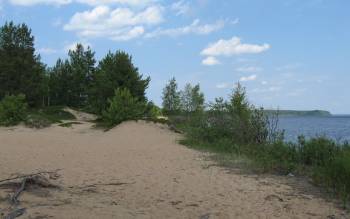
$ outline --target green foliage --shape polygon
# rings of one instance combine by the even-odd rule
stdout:
[[[60,59],[58,59],[54,67],[49,69],[48,72],[49,84],[48,105],[70,105],[73,101],[72,95],[73,79],[71,72],[71,67],[69,61],[67,60],[64,61]]]
[[[16,125],[20,122],[25,120],[26,116],[27,104],[25,101],[25,96],[21,94],[19,95],[14,95],[6,96],[1,100],[0,105],[0,125],[3,126],[7,126]]]
[[[77,44],[75,50],[70,50],[68,54],[69,56],[70,72],[72,81],[70,82],[72,86],[70,88],[70,101],[67,105],[75,107],[81,107],[86,105],[88,96],[89,90],[92,85],[92,79],[95,69],[95,65],[96,61],[94,57],[95,53],[91,49],[89,46],[86,50],[82,44]]]
[[[308,141],[307,142],[303,136],[302,136],[300,137],[299,138],[299,143],[301,158],[301,162],[306,165],[313,166],[325,166],[329,164],[333,161],[339,150],[340,149],[333,141],[328,139],[324,137],[314,138]]]
[[[115,96],[108,100],[109,104],[106,110],[102,112],[102,119],[108,127],[112,127],[121,123],[128,120],[137,120],[142,118],[145,112],[145,103],[132,95],[130,91],[126,88],[120,88],[115,91]]]
[[[225,161],[220,163],[230,164],[238,163],[227,159],[250,159],[249,166],[255,170],[265,172],[273,172],[283,174],[293,173],[298,174],[305,174],[312,177],[315,183],[331,189],[344,200],[344,207],[350,196],[350,148],[348,144],[338,144],[333,141],[323,137],[307,139],[301,136],[298,143],[288,143],[284,142],[284,132],[277,129],[278,119],[278,112],[267,115],[262,108],[258,109],[249,103],[247,99],[245,89],[238,83],[228,102],[221,98],[216,98],[214,103],[210,103],[207,111],[200,110],[194,113],[190,113],[185,116],[181,113],[170,116],[170,121],[180,130],[185,133],[185,139],[181,140],[181,143],[196,149],[204,150],[218,153]],[[191,85],[186,85],[185,90],[181,94],[181,104],[183,111],[191,111]],[[223,154],[228,156],[221,156]]]
[[[119,88],[127,88],[133,96],[142,102],[148,102],[145,93],[150,81],[149,77],[145,78],[139,73],[138,69],[133,65],[131,56],[125,52],[119,51],[113,53],[109,52],[99,63],[96,68],[96,63],[95,54],[90,47],[84,48],[83,44],[77,44],[75,48],[69,51],[67,60],[58,59],[55,65],[51,68],[46,68],[40,61],[40,56],[35,55],[34,38],[31,34],[31,30],[24,24],[16,25],[11,21],[0,28],[0,100],[7,95],[17,95],[22,93],[25,95],[30,107],[49,106],[56,106],[60,105],[83,108],[86,110],[100,114],[108,107],[108,99],[114,97],[114,91]],[[33,116],[30,121],[38,120],[39,116]],[[149,114],[158,112],[150,109]]]
[[[40,56],[35,55],[34,38],[26,24],[16,25],[11,21],[0,28],[0,99],[5,97],[7,95],[13,95],[24,94],[28,103],[30,106],[39,105],[42,103],[43,95],[43,85],[42,87],[45,69],[44,65],[40,61]]]
[[[204,110],[204,94],[200,91],[200,87],[198,84],[195,86],[193,88],[191,84],[186,84],[184,90],[180,92],[180,110],[185,113],[187,114]]]
[[[94,57],[94,53],[90,47],[84,48],[83,44],[77,44],[74,50],[70,50],[68,54],[69,58],[68,60],[64,60],[58,59],[54,67],[48,70],[49,88],[48,105],[65,105],[75,107],[81,107],[86,106],[87,102],[88,95],[92,85],[92,78],[95,71],[95,65],[96,61]]]
[[[199,91],[199,86],[193,88],[189,85],[187,85],[184,92],[182,92],[181,105],[184,106],[189,106],[183,108],[185,112],[189,112],[193,114],[187,122],[187,132],[201,139],[211,142],[218,138],[231,139],[232,142],[238,144],[262,144],[268,141],[269,136],[274,133],[269,133],[268,122],[268,118],[264,113],[263,109],[256,109],[248,103],[246,96],[245,89],[238,83],[232,94],[229,102],[225,102],[222,98],[217,98],[214,103],[209,104],[209,108],[207,112],[203,111],[204,101],[204,97]],[[198,106],[197,110],[191,106]],[[199,101],[193,100],[199,98]]]
[[[242,152],[255,161],[258,170],[265,172],[269,171],[276,172],[282,174],[287,174],[292,172],[296,170],[298,166],[298,162],[299,156],[298,151],[296,145],[292,144],[288,144],[283,142],[275,142],[270,144],[256,145],[245,146],[249,148]]]
[[[344,205],[344,207],[346,207],[346,203],[350,198],[350,151],[348,150],[349,151],[344,151],[334,158],[334,160],[328,165],[324,167],[324,170],[321,170],[321,174],[320,174],[322,182],[326,182],[327,184],[326,185],[334,189],[343,201]]]
[[[132,96],[136,98],[142,102],[146,102],[147,100],[145,92],[148,87],[150,80],[150,78],[143,79],[143,75],[139,74],[138,68],[135,67],[132,62],[132,57],[128,54],[122,51],[118,51],[114,53],[109,52],[100,62],[95,72],[92,76],[91,83],[91,88],[89,94],[89,102],[94,112],[100,113],[107,108],[109,103],[107,100],[113,97],[116,89],[121,88],[127,88]]]
[[[180,108],[180,96],[178,90],[178,86],[175,78],[172,78],[168,83],[163,90],[163,94],[162,98],[163,102],[162,103],[164,114],[168,115],[172,115],[179,112]]]
[[[36,128],[44,128],[49,126],[54,123],[60,123],[64,120],[72,120],[76,119],[74,115],[64,110],[63,107],[59,106],[50,106],[52,107],[33,108],[29,110],[28,115],[25,121],[25,125],[29,127]]]
[[[251,142],[250,129],[250,119],[252,112],[251,107],[248,102],[246,96],[246,92],[244,86],[243,88],[239,82],[231,95],[230,101],[228,105],[228,109],[231,122],[231,129],[232,133],[231,134],[234,141],[242,144]]]
[[[162,110],[151,101],[147,103],[145,113],[145,117],[146,117],[150,119],[156,119],[161,116],[162,116]]]

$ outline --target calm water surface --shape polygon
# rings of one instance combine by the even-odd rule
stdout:
[[[285,139],[288,141],[296,141],[299,135],[303,135],[307,137],[326,136],[333,139],[337,141],[346,141],[344,140],[350,141],[350,115],[345,116],[320,117],[285,117],[281,116],[279,119],[279,128],[285,130]]]

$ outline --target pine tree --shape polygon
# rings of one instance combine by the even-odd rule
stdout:
[[[50,105],[71,105],[73,102],[72,95],[73,79],[69,62],[66,60],[64,61],[60,59],[58,59],[54,67],[50,69],[49,70],[49,75],[48,73],[49,81],[49,99],[48,101]]]
[[[126,53],[121,51],[117,51],[116,53],[109,52],[100,62],[95,73],[93,75],[92,80],[92,84],[89,95],[89,101],[95,112],[100,113],[106,108],[107,104],[107,99],[114,96],[114,91],[119,88],[125,88],[129,90],[132,96],[138,99],[138,101],[145,102],[147,101],[146,94],[146,90],[148,87],[150,80],[149,76],[143,80],[143,75],[139,73],[138,68],[135,67],[132,62],[132,57]]]
[[[34,42],[34,38],[31,33],[31,31],[25,24],[17,25],[10,21],[0,28],[0,99],[7,95],[13,95],[24,94],[30,106],[42,104],[43,90],[41,84],[44,77],[45,67],[40,61],[40,56],[35,54]]]
[[[91,86],[92,81],[92,77],[94,73],[95,69],[95,65],[96,61],[94,57],[95,53],[91,49],[89,46],[86,50],[82,44],[77,44],[75,49],[69,51],[69,60],[71,75],[71,84],[70,91],[71,91],[69,103],[66,105],[74,106],[78,106],[80,107],[86,105],[88,96],[88,92]]]

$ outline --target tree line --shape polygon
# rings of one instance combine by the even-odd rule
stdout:
[[[81,44],[77,44],[76,47],[68,52],[68,58],[64,59],[58,59],[56,63],[53,67],[47,67],[41,60],[41,56],[35,52],[34,38],[29,27],[25,24],[15,24],[12,22],[6,22],[0,29],[0,100],[2,100],[7,96],[24,95],[27,103],[29,107],[33,108],[58,105],[83,108],[100,115],[110,107],[110,101],[116,94],[116,90],[119,89],[129,93],[138,103],[142,103],[145,112],[147,108],[151,108],[155,105],[147,101],[146,92],[150,82],[150,77],[144,77],[134,65],[131,56],[123,51],[108,52],[108,54],[99,61],[96,60],[94,51],[89,47],[85,47]]]

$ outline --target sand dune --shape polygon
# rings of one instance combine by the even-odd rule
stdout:
[[[143,122],[127,122],[107,132],[90,128],[92,124],[86,121],[69,128],[54,126],[40,130],[30,129],[22,127],[8,128],[0,128],[0,179],[6,178],[16,173],[30,173],[42,170],[59,170],[60,177],[56,183],[60,185],[62,189],[43,189],[39,192],[25,191],[20,198],[22,207],[27,208],[27,213],[20,218],[213,218],[325,218],[333,216],[337,218],[347,218],[345,214],[333,204],[312,193],[304,192],[286,182],[292,180],[285,177],[261,177],[232,173],[222,168],[214,166],[209,167],[210,161],[204,159],[204,154],[187,148],[176,143],[180,136],[169,131],[164,126]],[[8,207],[7,196],[12,190],[0,188],[0,211]]]

